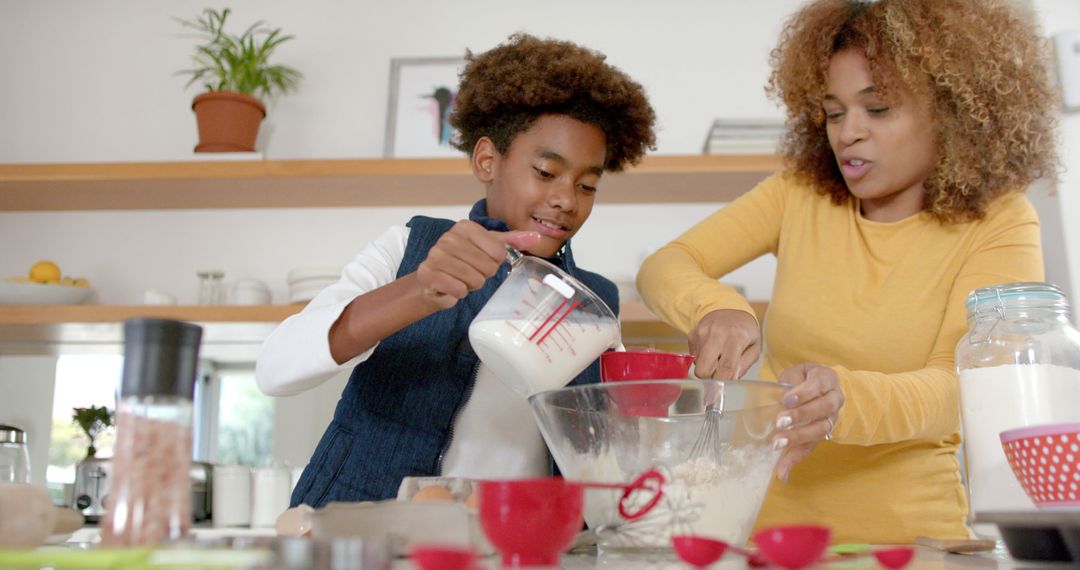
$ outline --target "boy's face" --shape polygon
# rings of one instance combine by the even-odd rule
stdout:
[[[487,204],[489,216],[506,222],[512,230],[528,230],[540,233],[542,241],[528,252],[545,258],[553,256],[579,229],[590,215],[606,156],[606,136],[600,128],[563,115],[543,115],[527,130],[520,133],[514,138],[505,154],[499,154],[490,140],[482,137],[473,156],[474,173],[487,185]]]

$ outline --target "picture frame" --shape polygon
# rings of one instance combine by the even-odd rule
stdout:
[[[461,157],[462,153],[449,144],[456,135],[447,120],[457,88],[460,73],[466,62],[463,57],[412,57],[391,59],[388,105],[384,153],[385,157],[404,158],[439,157]]]

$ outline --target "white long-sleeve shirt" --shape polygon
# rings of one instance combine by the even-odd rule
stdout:
[[[336,363],[330,353],[329,331],[349,303],[358,296],[395,281],[409,236],[409,227],[393,226],[366,246],[344,269],[340,280],[321,292],[299,313],[283,321],[265,342],[256,365],[256,383],[263,392],[272,396],[290,396],[318,386],[342,371],[350,370],[370,357],[378,345],[341,364]],[[511,478],[547,475],[549,463],[546,448],[526,400],[508,387],[481,362],[472,394],[458,415],[454,428],[454,437],[443,461],[442,475],[475,478]]]

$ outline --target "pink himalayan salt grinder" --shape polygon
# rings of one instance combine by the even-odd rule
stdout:
[[[130,547],[147,546],[185,537],[192,521],[191,491],[189,474],[192,451],[192,403],[202,328],[193,324],[171,320],[142,318],[127,320],[124,325],[124,360],[121,395],[116,414],[116,436],[110,497],[101,525],[102,544],[109,547]]]

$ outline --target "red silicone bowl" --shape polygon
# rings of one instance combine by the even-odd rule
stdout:
[[[693,361],[693,355],[646,350],[632,350],[624,352],[606,352],[601,357],[601,379],[605,382],[614,382],[646,380],[686,379]],[[681,389],[676,386],[667,386],[654,383],[647,385],[630,385],[611,392],[612,396],[622,413],[629,416],[658,417],[667,417],[669,408],[680,395]]]
[[[1038,507],[1080,507],[1080,423],[1058,423],[1019,428],[1001,432],[1000,437],[1007,460],[1014,474],[1027,494]]]
[[[577,533],[583,526],[583,503],[584,487],[580,484],[565,481],[559,477],[521,480],[480,481],[478,491],[480,523],[485,535],[500,554],[504,567],[539,566],[557,566],[561,555],[571,547]]]

